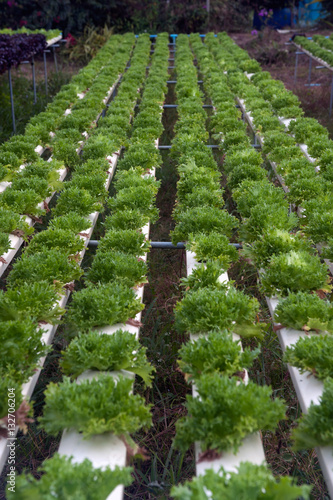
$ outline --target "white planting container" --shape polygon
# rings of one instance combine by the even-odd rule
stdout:
[[[288,364],[288,369],[290,373],[297,396],[303,413],[307,414],[311,403],[320,404],[319,400],[323,393],[324,383],[316,378],[311,373],[307,371],[302,374],[297,368]],[[328,446],[326,447],[319,447],[315,448],[324,476],[330,495],[333,499],[333,447]],[[294,345],[300,337],[304,337],[314,335],[288,328],[282,328],[277,332],[283,352],[290,346]],[[267,303],[273,320],[274,320],[274,312],[278,304],[278,298],[266,298]]]
[[[260,433],[257,432],[247,436],[244,440],[236,455],[231,451],[223,452],[220,457],[212,460],[204,460],[198,463],[198,461],[201,451],[200,442],[195,442],[196,474],[199,475],[203,475],[207,469],[212,469],[217,472],[222,465],[229,472],[238,470],[236,469],[242,461],[249,461],[260,466],[265,459]],[[193,272],[193,269],[198,263],[193,252],[186,251],[186,257],[187,277]],[[223,273],[220,277],[221,282],[229,281],[227,273]],[[197,391],[194,383],[192,389],[193,397],[197,396]],[[233,334],[233,339],[236,341],[240,339],[239,335]],[[190,335],[191,340],[195,340],[199,335]],[[244,383],[248,383],[248,373],[246,372]]]

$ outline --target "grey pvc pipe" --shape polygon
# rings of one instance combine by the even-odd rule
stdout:
[[[185,244],[181,242],[177,243],[177,245],[173,245],[171,242],[165,242],[151,241],[150,244],[151,248],[164,249],[183,249],[187,248]],[[92,247],[94,248],[98,247],[99,241],[100,240],[90,240],[88,243],[88,247]],[[242,247],[242,245],[238,243],[231,243],[229,244],[233,246],[237,249],[243,248]]]

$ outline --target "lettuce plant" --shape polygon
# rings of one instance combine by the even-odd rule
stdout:
[[[230,189],[232,191],[238,187],[243,181],[247,180],[258,181],[262,181],[266,180],[267,175],[266,171],[262,168],[255,165],[240,164],[240,165],[235,167],[228,176],[227,180],[228,182],[228,186]]]
[[[263,232],[270,230],[271,228],[289,231],[297,227],[297,216],[293,213],[289,213],[288,207],[284,204],[271,204],[268,202],[264,202],[254,206],[251,210],[251,214],[249,218],[245,219],[240,229],[240,233],[243,239],[248,242],[253,242],[260,238]]]
[[[260,386],[250,380],[247,385],[238,382],[237,378],[224,376],[216,373],[202,375],[196,382],[197,389],[199,397],[187,396],[186,408],[188,412],[187,416],[179,419],[176,424],[176,436],[174,442],[175,447],[185,452],[195,441],[200,441],[202,451],[213,450],[220,452],[230,450],[236,453],[244,438],[248,435],[260,430],[274,430],[280,420],[285,418],[285,406],[280,399],[271,400],[272,390],[269,386]]]
[[[144,215],[148,217],[152,222],[156,222],[159,213],[158,210],[154,204],[154,194],[149,186],[140,186],[125,188],[118,192],[116,198],[109,198],[108,205],[113,213],[118,211],[131,210],[139,210]]]
[[[299,421],[299,425],[292,431],[292,437],[294,440],[294,450],[311,449],[318,446],[332,446],[333,442],[333,429],[332,425],[333,411],[333,379],[329,378],[324,383],[324,391],[320,399],[320,404],[314,405],[316,404],[311,403],[307,414],[303,414]]]
[[[86,162],[79,165],[75,168],[75,175],[86,176],[90,176],[90,175],[106,173],[109,170],[110,166],[109,162],[105,159],[100,159],[96,160],[92,159],[90,159],[86,161]]]
[[[65,215],[56,217],[50,221],[50,228],[55,230],[70,231],[76,234],[81,232],[86,231],[91,227],[91,221],[82,215],[79,214],[74,211],[69,211]]]
[[[11,243],[8,234],[4,233],[0,233],[0,255],[2,255],[6,253],[11,247]]]
[[[67,320],[79,330],[86,330],[92,327],[98,326],[113,325],[117,323],[124,323],[130,318],[134,318],[136,314],[142,310],[144,306],[136,296],[134,291],[121,283],[109,283],[109,284],[94,286],[88,286],[80,291],[73,294],[73,299],[67,314]]]
[[[106,173],[96,173],[89,175],[73,174],[72,178],[69,184],[72,189],[74,187],[80,189],[84,189],[89,192],[91,196],[97,200],[102,201],[106,198],[107,192],[105,188],[105,184],[107,176]]]
[[[292,121],[289,126],[289,130],[295,137],[296,143],[306,143],[308,139],[315,135],[320,135],[328,138],[328,132],[326,128],[319,124],[315,118],[302,117]]]
[[[122,330],[118,330],[111,335],[95,331],[91,331],[87,333],[81,334],[72,341],[66,350],[62,354],[63,356],[60,363],[64,374],[75,378],[85,371],[89,370],[112,371],[125,370],[140,376],[147,386],[151,386],[154,369],[147,360],[146,353],[146,348],[142,346],[132,333]]]
[[[209,170],[204,166],[197,166],[193,159],[186,161],[186,163],[179,166],[178,171],[180,177],[177,186],[177,191],[179,199],[183,200],[186,195],[191,193],[196,187],[206,188],[211,191],[212,190],[216,190],[218,184],[220,180],[220,174],[216,171],[209,169]]]
[[[296,172],[302,171],[304,172],[309,170],[315,174],[315,171],[313,167],[305,157],[300,157],[302,158],[297,158],[285,159],[277,165],[277,170],[279,174],[285,177],[288,175],[298,173]]]
[[[284,131],[284,125],[282,125],[277,117],[271,114],[271,112],[266,113],[264,112],[259,112],[257,111],[253,113],[254,121],[254,123],[259,133],[265,133],[268,131],[275,130],[279,130]]]
[[[160,166],[162,161],[159,151],[155,148],[154,144],[145,144],[143,145],[137,144],[130,146],[125,156],[118,164],[119,170],[127,170],[140,166],[146,171]]]
[[[35,191],[36,194],[42,199],[46,198],[50,195],[52,191],[49,185],[47,180],[36,176],[31,176],[29,177],[23,177],[15,179],[12,182],[11,188],[16,191],[21,191],[30,190]]]
[[[16,320],[4,321],[0,322],[1,332],[1,349],[2,355],[0,365],[0,376],[9,378],[18,383],[26,382],[34,372],[39,363],[41,357],[46,354],[48,348],[42,343],[41,338],[43,331],[38,329],[37,325],[30,319]]]
[[[312,255],[305,251],[293,251],[272,256],[268,266],[263,274],[261,279],[263,292],[269,296],[277,294],[286,296],[289,292],[306,291],[313,291],[320,290],[329,291],[331,287],[329,286],[328,281],[327,268],[326,264],[322,264],[317,256]]]
[[[124,230],[128,229],[135,230],[139,230],[145,226],[150,220],[148,215],[142,213],[140,210],[136,209],[130,210],[120,210],[112,214],[112,216],[107,216],[105,220],[105,230]]]
[[[4,172],[9,171],[14,171],[18,169],[20,167],[21,163],[20,159],[15,153],[11,152],[3,151],[0,148],[0,165],[6,168],[2,171]]]
[[[47,230],[39,232],[31,241],[25,252],[27,254],[33,254],[47,250],[55,250],[68,256],[79,253],[84,247],[84,240],[70,230],[49,228]]]
[[[195,207],[187,210],[179,215],[179,221],[174,230],[171,234],[172,242],[176,244],[181,241],[185,241],[189,239],[190,234],[199,233],[204,233],[217,232],[229,237],[232,235],[232,230],[238,226],[238,221],[234,216],[230,215],[227,211],[207,206],[209,207]]]
[[[250,258],[259,268],[268,266],[272,256],[292,251],[290,250],[299,251],[305,251],[309,253],[314,253],[314,250],[307,239],[300,233],[293,234],[281,229],[270,228],[264,231],[262,235],[257,240],[250,244],[244,244],[242,254]]]
[[[333,151],[332,149],[328,149],[328,150],[323,151],[321,155],[320,156],[319,163],[321,170],[325,171],[333,162]]]
[[[308,152],[311,157],[316,158],[321,157],[322,153],[326,150],[332,149],[333,145],[333,141],[329,139],[326,136],[322,135],[314,135],[307,139]]]
[[[186,290],[197,290],[200,288],[210,287],[211,288],[217,288],[227,290],[228,286],[227,282],[221,283],[219,277],[227,270],[220,260],[208,261],[204,264],[199,264],[193,269],[191,274],[187,277],[181,279],[181,281]]]
[[[322,247],[321,252],[321,258],[330,260],[331,262],[333,259],[333,238],[328,237],[327,239],[327,243]]]
[[[241,292],[230,286],[229,290],[207,287],[191,291],[186,294],[182,301],[177,303],[176,308],[176,325],[178,330],[182,332],[186,331],[190,333],[204,333],[216,328],[224,329],[225,328],[236,330],[242,335],[247,336],[247,334],[260,336],[260,331],[256,329],[252,330],[259,306],[256,299],[248,297]]]
[[[121,437],[128,442],[131,442],[130,434],[140,429],[149,427],[151,423],[150,407],[144,405],[144,399],[138,395],[131,393],[133,381],[120,375],[117,381],[108,374],[100,374],[97,379],[83,380],[78,384],[65,377],[61,384],[50,383],[45,392],[45,403],[43,416],[39,418],[40,425],[49,434],[55,436],[64,429],[72,429],[83,433],[84,438],[88,438],[94,435],[109,432]]]
[[[96,201],[94,197],[85,189],[81,189],[77,187],[73,186],[66,189],[60,195],[53,213],[56,216],[66,215],[69,212],[75,212],[82,216],[87,216],[92,213],[96,211],[100,212],[102,209],[102,205]]]
[[[270,131],[265,134],[265,140],[263,148],[263,153],[266,155],[270,153],[277,148],[281,148],[291,147],[295,146],[295,141],[293,137],[280,131]],[[288,159],[288,155],[281,159],[283,160],[287,157]],[[300,157],[304,157],[301,154]]]
[[[223,165],[223,169],[228,173],[232,171],[236,167],[241,164],[248,164],[255,165],[260,167],[262,164],[262,160],[261,156],[255,149],[251,148],[242,148],[235,151],[228,152],[224,161]]]
[[[231,376],[235,375],[241,377],[244,369],[251,367],[254,360],[260,353],[260,347],[252,351],[246,347],[243,352],[239,341],[235,342],[230,333],[226,330],[213,330],[203,337],[200,337],[196,340],[190,341],[183,345],[179,351],[178,366],[185,375],[186,379],[196,379],[205,374],[217,372],[223,375]]]
[[[307,178],[303,177],[294,181],[293,183],[290,183],[288,177],[286,180],[288,185],[290,186],[288,194],[288,200],[293,203],[297,206],[301,205],[304,201],[315,198],[320,197],[325,191],[325,183],[321,177],[311,177]]]
[[[314,375],[317,379],[324,380],[327,378],[333,378],[332,355],[333,357],[333,336],[325,335],[312,335],[314,336],[301,338],[292,347],[287,347],[284,356],[284,362],[288,363],[293,366],[297,367],[301,373],[308,371]]]
[[[59,181],[59,175],[58,170],[62,169],[64,168],[63,163],[55,160],[49,161],[39,160],[39,161],[26,165],[24,169],[22,170],[16,175],[17,179],[33,177],[47,180],[48,184],[52,189],[52,191],[56,190],[60,190],[62,187],[62,182]]]
[[[271,150],[270,154],[268,156],[269,160],[274,162],[279,163],[287,158],[297,159],[298,158],[303,158],[303,154],[300,149],[297,145],[289,145],[287,146],[278,146]]]
[[[333,209],[326,209],[326,207],[321,204],[317,197],[314,201],[313,199],[314,203],[304,204],[306,217],[305,222],[303,229],[306,235],[308,235],[315,243],[319,243],[326,242],[333,237]]]
[[[160,186],[160,181],[158,181],[152,176],[146,176],[143,167],[137,167],[126,170],[121,170],[117,172],[115,179],[115,186],[117,191],[127,188],[132,187],[150,187],[151,191],[156,194]]]
[[[283,205],[288,206],[284,200],[284,192],[282,188],[275,186],[266,178],[260,181],[252,180],[245,180],[239,185],[237,189],[234,189],[232,195],[237,204],[237,209],[243,217],[250,217],[252,208],[259,204],[266,203]]]
[[[191,233],[187,246],[192,252],[194,252],[198,261],[206,261],[212,259],[218,259],[222,262],[224,267],[228,267],[231,262],[236,262],[239,257],[236,248],[230,243],[228,238],[222,234],[216,232],[212,232],[207,234],[203,233],[197,233],[193,235]]]
[[[23,320],[28,317],[40,322],[45,322],[55,324],[59,322],[59,317],[64,314],[65,310],[59,307],[56,303],[59,297],[52,285],[42,281],[33,283],[24,283],[17,287],[10,289],[5,293],[1,290],[0,297],[0,321],[6,321],[18,319]]]
[[[177,221],[179,218],[180,213],[187,209],[197,207],[207,206],[219,208],[221,209],[224,204],[222,196],[222,190],[218,189],[209,189],[205,187],[197,187],[192,190],[192,192],[187,194],[182,198],[179,197],[180,203],[177,201],[173,213],[173,218]]]
[[[322,331],[327,331],[333,334],[333,306],[328,300],[324,300],[318,297],[318,295],[300,291],[296,293],[291,293],[286,297],[280,300],[275,310],[274,317],[275,321],[286,327],[298,330],[303,330],[307,331],[311,330]]]
[[[288,107],[284,107],[279,109],[279,116],[280,116],[286,119],[290,119],[294,118],[301,117],[304,115],[304,112],[300,107],[291,105],[293,106]]]
[[[35,147],[36,145],[34,139],[31,139],[22,135],[17,135],[12,137],[9,141],[5,142],[1,147],[1,151],[4,152],[14,153],[19,158],[21,163],[37,161],[39,159],[39,155],[35,151]]]
[[[79,498],[82,500],[104,500],[120,484],[127,486],[130,485],[133,480],[131,476],[131,468],[121,468],[117,466],[112,469],[110,467],[98,468],[94,468],[91,462],[87,459],[80,463],[73,462],[71,457],[64,455],[60,455],[56,453],[52,458],[44,461],[38,472],[42,473],[41,478],[37,480],[32,474],[23,474],[16,476],[16,488],[15,492],[8,491],[8,500],[26,500],[31,497],[37,500],[54,500],[54,498]]]
[[[114,251],[119,252],[121,251],[125,253],[137,256],[141,256],[148,252],[150,247],[150,243],[146,240],[145,235],[137,230],[133,229],[125,229],[123,230],[118,230],[108,231],[105,235],[99,242],[99,247],[98,245],[99,252]]]
[[[11,178],[11,174],[10,176],[8,168],[0,163],[0,182],[5,180],[9,181]]]
[[[244,134],[243,130],[238,130],[236,131],[228,132],[224,137],[221,146],[221,150],[226,153],[231,147],[238,146],[246,147],[250,146],[250,141],[249,137],[245,134]]]
[[[296,500],[301,497],[305,500],[309,500],[312,487],[307,485],[297,486],[294,482],[292,478],[287,476],[275,477],[265,464],[257,465],[250,462],[241,462],[237,468],[237,472],[231,471],[227,471],[222,467],[216,472],[211,468],[206,469],[205,474],[194,478],[190,481],[186,481],[183,485],[174,486],[171,491],[172,498],[183,500],[206,500],[218,498],[226,500],[233,500],[237,498],[251,500],[279,500],[282,498],[290,500]]]
[[[47,251],[39,252],[32,255],[24,254],[20,259],[16,261],[14,266],[8,278],[8,286],[12,288],[27,282],[33,283],[41,281],[45,281],[50,284],[54,284],[56,289],[74,280],[78,280],[83,273],[78,264],[75,260],[68,260],[67,256],[57,250],[53,249]]]
[[[78,143],[70,138],[71,139],[60,139],[55,142],[53,148],[53,156],[55,159],[63,162],[65,166],[72,170],[76,165],[80,165],[81,159],[77,153],[76,149],[78,148]]]
[[[83,150],[82,155],[83,160],[91,159],[95,160],[99,158],[104,158],[109,155],[111,155],[119,149],[119,145],[109,139],[107,135],[102,133],[100,134],[95,134],[90,137],[85,145]]]
[[[146,282],[147,267],[145,262],[132,255],[122,252],[112,250],[108,251],[98,251],[94,259],[91,267],[86,276],[87,280],[93,283],[104,283],[120,281],[128,286],[134,286]]]
[[[32,189],[20,190],[15,190],[11,188],[8,188],[0,194],[0,208],[7,210],[11,210],[19,214],[25,215],[23,214],[34,216],[39,216],[45,213],[45,211],[38,207],[43,198]]]

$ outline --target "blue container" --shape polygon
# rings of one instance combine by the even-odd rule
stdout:
[[[273,15],[269,17],[260,17],[257,12],[254,12],[253,27],[258,30],[265,25],[280,29],[288,27],[310,27],[316,24],[321,19],[326,18],[326,12],[323,8],[321,2],[311,4],[309,1],[302,1],[293,12],[291,8],[275,9],[273,11]]]

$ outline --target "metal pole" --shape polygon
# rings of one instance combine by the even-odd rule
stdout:
[[[34,57],[32,57],[31,65],[32,67],[32,72],[33,86],[34,100],[34,104],[36,104],[37,100],[36,87],[35,70]]]
[[[311,78],[312,64],[312,59],[313,58],[309,57],[309,69],[308,80],[308,84],[309,86],[311,82]]]
[[[332,111],[333,95],[333,72],[332,74],[332,78],[331,89],[330,100],[329,117],[331,118]]]
[[[296,85],[297,75],[298,59],[298,52],[296,52],[295,66],[294,75],[294,85]]]
[[[9,85],[10,93],[11,107],[12,121],[14,135],[16,133],[16,129],[15,116],[14,107],[13,92],[11,74],[11,70],[9,67],[8,71]]]
[[[45,92],[47,96],[48,94],[48,88],[47,71],[47,64],[46,57],[46,53],[44,50],[43,54],[44,62],[44,70],[45,86]]]
[[[210,0],[206,0],[206,4],[207,18],[207,28],[209,32],[210,22]]]
[[[55,66],[56,73],[58,74],[58,69],[57,58],[56,53],[55,46],[52,46],[53,53]]]

